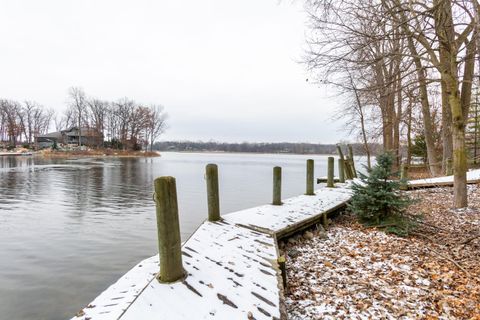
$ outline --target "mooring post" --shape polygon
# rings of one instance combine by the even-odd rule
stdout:
[[[333,188],[334,186],[334,157],[328,157],[327,168],[327,187]]]
[[[344,160],[340,158],[339,160],[338,158],[338,163],[339,181],[341,183],[345,183],[345,179],[344,164]]]
[[[218,166],[215,164],[208,164],[206,167],[206,177],[207,189],[208,211],[208,221],[214,222],[220,220],[219,192],[218,175]]]
[[[351,180],[355,178],[352,165],[352,161],[349,156],[346,156],[345,162],[345,166],[347,175],[347,179],[349,179]]]
[[[338,144],[336,145],[337,149],[340,159],[343,164],[343,169],[344,175],[346,179],[350,179],[350,176],[348,171],[348,165],[346,165],[346,161],[340,145],[341,144]]]
[[[357,174],[354,161],[353,149],[351,145],[349,144],[348,146],[349,156],[351,163],[352,172],[353,174],[353,178],[356,178],[357,176]]]
[[[281,196],[281,192],[282,172],[282,168],[277,166],[273,168],[273,199],[272,204],[275,205],[282,205]]]
[[[177,281],[184,278],[185,274],[182,263],[181,242],[179,222],[176,186],[176,182],[174,177],[162,177],[155,179],[154,184],[155,193],[154,198],[156,205],[156,210],[158,238],[160,265],[160,271],[157,277],[158,281],[165,283],[169,283]]]
[[[306,195],[315,195],[314,190],[314,160],[312,159],[308,159],[307,162],[306,184]]]

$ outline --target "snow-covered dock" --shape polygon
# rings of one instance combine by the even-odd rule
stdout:
[[[215,222],[205,221],[182,246],[183,263],[187,276],[184,280],[170,284],[159,283],[155,277],[159,269],[159,259],[157,255],[142,261],[101,294],[72,319],[76,320],[177,319],[282,319],[286,317],[283,301],[283,287],[281,275],[277,262],[279,255],[277,245],[277,238],[288,235],[317,222],[324,213],[328,214],[345,206],[351,195],[348,185],[337,185],[337,188],[321,188],[311,196],[304,195],[284,200],[281,206],[266,205],[225,215],[221,221]]]
[[[453,174],[449,176],[445,176],[433,178],[421,179],[414,180],[408,181],[408,188],[410,189],[427,188],[445,186],[453,186],[454,180]],[[476,170],[471,170],[467,172],[467,184],[475,184],[480,183],[480,169],[474,169]]]

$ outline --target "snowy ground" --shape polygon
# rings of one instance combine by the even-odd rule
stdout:
[[[420,200],[410,208],[411,213],[424,215],[423,223],[419,225],[414,235],[406,239],[358,225],[351,216],[346,216],[335,222],[326,235],[323,231],[313,230],[289,240],[285,245],[279,245],[287,254],[288,285],[286,301],[290,319],[480,319],[480,236],[480,194],[477,186],[469,186],[469,196],[471,207],[465,210],[449,210],[452,202],[451,188],[442,188],[414,191],[409,193]]]

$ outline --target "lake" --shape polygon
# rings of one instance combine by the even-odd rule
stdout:
[[[305,163],[308,158],[315,159],[315,177],[325,176],[327,156],[315,155],[196,153],[176,153],[164,152],[161,157],[144,159],[130,158],[49,159],[37,157],[0,157],[0,319],[45,319],[52,320],[69,318],[141,260],[158,253],[157,245],[155,211],[152,195],[154,177],[168,175],[176,177],[182,238],[186,239],[207,216],[206,191],[204,168],[207,163],[215,163],[219,165],[220,205],[222,214],[272,202],[272,167],[281,166],[283,170],[283,199],[305,193]]]

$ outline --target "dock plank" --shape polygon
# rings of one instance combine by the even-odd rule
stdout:
[[[80,320],[98,319],[107,320],[117,320],[124,312],[134,302],[137,297],[152,280],[158,272],[159,268],[159,259],[158,254],[144,260],[139,263],[103,292],[86,307],[81,310],[73,319]]]
[[[307,220],[317,217],[324,212],[329,212],[345,205],[351,196],[351,190],[344,187],[336,188],[323,188],[315,191],[315,196],[310,196],[304,195],[284,200],[282,206],[266,205],[240,211],[226,215],[224,220],[258,230],[271,232],[281,236],[285,232],[303,224]]]

